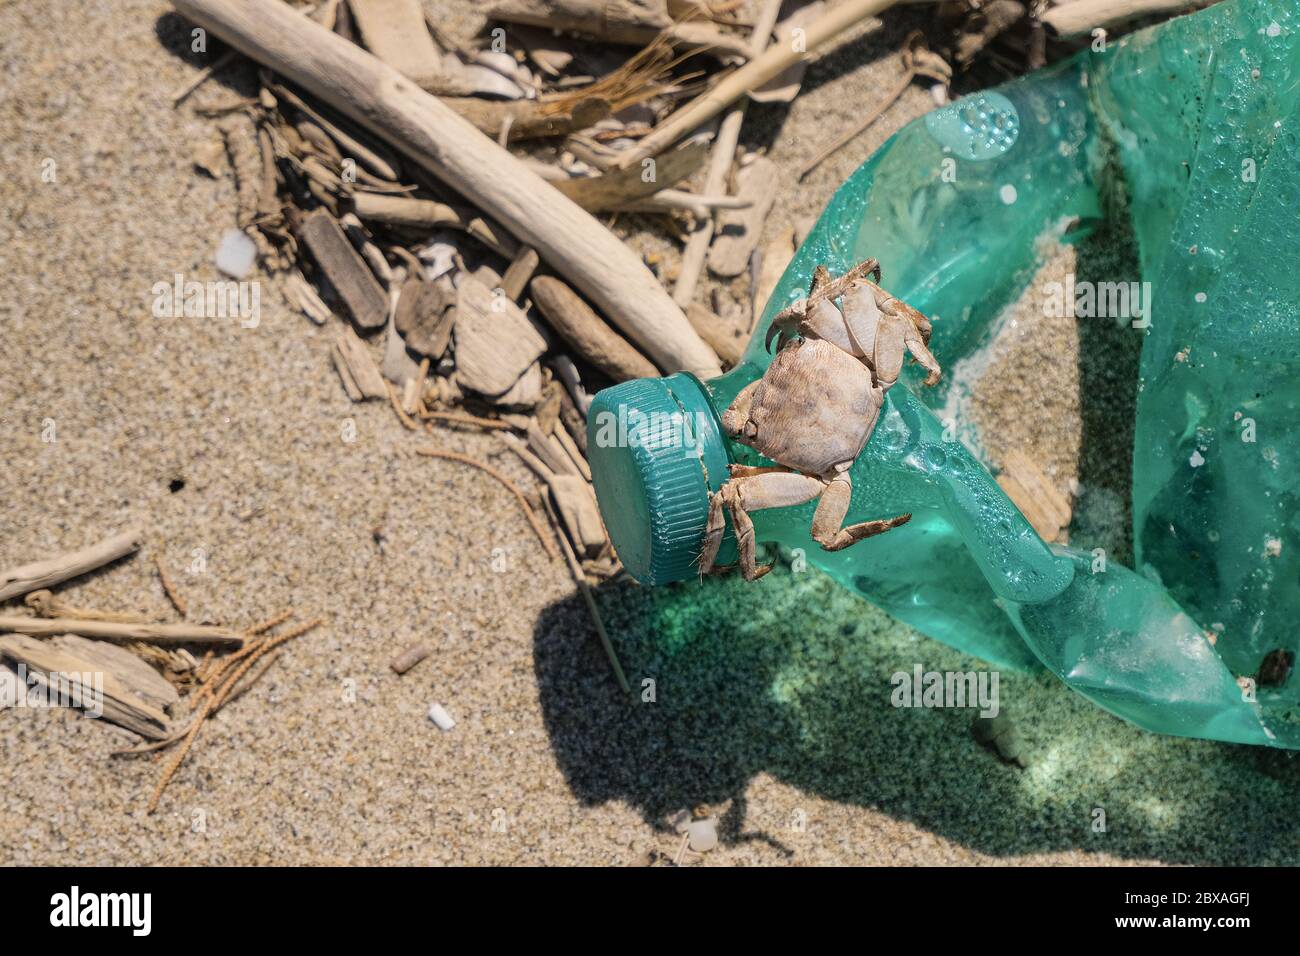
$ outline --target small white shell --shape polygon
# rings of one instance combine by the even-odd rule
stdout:
[[[428,713],[429,719],[441,730],[445,732],[451,730],[455,725],[455,721],[440,703],[434,702],[430,707]]]

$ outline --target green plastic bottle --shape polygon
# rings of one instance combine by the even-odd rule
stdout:
[[[1299,748],[1300,679],[1277,688],[1242,687],[1264,649],[1295,647],[1300,581],[1280,578],[1300,557],[1300,470],[1276,466],[1300,455],[1300,304],[1294,260],[1300,245],[1300,179],[1300,17],[1293,2],[1230,0],[936,111],[898,131],[835,195],[779,285],[739,366],[707,383],[686,374],[629,382],[598,393],[589,412],[589,451],[597,495],[614,546],[628,572],[644,585],[663,585],[696,577],[709,495],[726,479],[728,463],[767,464],[755,451],[725,438],[719,417],[742,387],[761,376],[771,358],[762,344],[769,319],[806,292],[815,265],[840,273],[868,256],[881,260],[886,289],[937,320],[929,347],[947,369],[987,341],[994,317],[1023,291],[1039,264],[1038,241],[1054,222],[1097,223],[1109,213],[1104,197],[1118,187],[1126,192],[1144,278],[1156,289],[1143,351],[1133,490],[1139,573],[1091,554],[1043,543],[984,467],[935,415],[943,396],[919,388],[908,372],[888,394],[875,431],[852,469],[853,497],[847,523],[912,512],[910,523],[831,554],[809,537],[814,504],[752,512],[758,540],[791,548],[838,581],[922,632],[1000,667],[1047,667],[1071,687],[1112,712],[1151,731],[1273,746]],[[1271,416],[1273,458],[1242,449],[1233,412],[1244,407]],[[1180,462],[1207,447],[1226,449],[1208,470],[1189,475]],[[1173,358],[1190,340],[1202,349],[1191,364]],[[1266,543],[1285,560],[1257,569]],[[1255,180],[1241,182],[1242,156],[1259,166]],[[727,542],[718,563],[735,560],[734,543]],[[1189,558],[1187,537],[1205,546]]]

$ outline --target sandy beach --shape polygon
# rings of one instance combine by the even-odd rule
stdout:
[[[642,864],[676,856],[681,840],[664,821],[675,810],[705,805],[719,817],[720,846],[683,859],[691,865],[1294,864],[1300,861],[1300,829],[1290,817],[1300,770],[1291,753],[1153,736],[1118,721],[1045,674],[1001,674],[1001,703],[1023,735],[1028,767],[1007,766],[971,738],[969,711],[893,708],[890,679],[897,672],[980,669],[983,665],[913,631],[819,575],[781,567],[755,586],[730,577],[654,590],[610,583],[595,594],[632,686],[654,681],[654,701],[622,698],[563,562],[549,560],[505,489],[472,468],[415,454],[427,445],[476,455],[528,488],[536,480],[493,434],[445,428],[423,435],[406,431],[385,403],[351,404],[329,362],[335,329],[317,327],[287,305],[279,285],[260,275],[260,322],[154,317],[152,287],[177,275],[214,280],[213,250],[235,218],[234,183],[197,174],[189,158],[216,126],[170,98],[207,60],[189,52],[189,27],[158,0],[0,5],[0,370],[0,568],[54,555],[139,523],[147,540],[142,552],[58,588],[69,604],[176,618],[153,569],[160,558],[189,602],[189,619],[245,628],[286,608],[327,623],[291,644],[260,683],[210,721],[153,815],[144,812],[162,764],[148,757],[112,758],[134,735],[68,710],[0,710],[0,864]],[[794,106],[753,106],[742,141],[780,163],[785,180],[767,229],[816,215],[839,184],[893,132],[934,105],[917,83],[872,128],[798,184],[794,171],[897,77],[897,47],[926,14],[902,9],[814,64]],[[448,32],[468,39],[483,22],[471,3],[434,0]],[[250,71],[236,67],[203,88],[193,102],[252,90]],[[627,217],[615,229],[672,259],[678,246]],[[387,662],[417,639],[434,648],[429,658],[399,678]],[[444,734],[425,715],[437,701],[457,722]],[[1061,402],[1080,421],[1086,446],[1089,409]]]

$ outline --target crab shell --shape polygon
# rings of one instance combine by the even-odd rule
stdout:
[[[872,372],[856,357],[829,341],[811,337],[789,343],[778,352],[753,393],[747,418],[735,426],[731,436],[777,463],[805,474],[828,477],[848,467],[867,443],[883,402],[884,391],[873,383]]]

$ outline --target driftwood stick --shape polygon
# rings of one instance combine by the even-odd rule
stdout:
[[[52,586],[100,567],[139,548],[142,538],[142,529],[135,528],[106,539],[92,546],[45,560],[11,568],[0,572],[0,602],[35,590]]]
[[[721,374],[716,358],[639,257],[610,231],[440,101],[368,53],[295,12],[280,0],[173,0],[178,11],[259,62],[276,70],[397,148],[468,199],[533,248],[583,292],[665,371],[689,370],[707,379]]]
[[[562,532],[557,534],[561,549],[575,584],[583,598],[596,629],[598,638],[620,689],[626,695],[631,696],[631,689],[621,664],[604,625],[603,619],[581,566],[566,536]],[[559,527],[559,518],[549,500],[544,497],[544,503],[553,524]]]
[[[432,230],[441,227],[452,228],[469,234],[497,253],[508,258],[513,257],[519,244],[498,225],[479,216],[474,210],[461,206],[452,206],[432,200],[389,194],[357,192],[353,197],[355,214],[361,219],[409,228]]]
[[[808,26],[806,32],[804,49],[800,50],[790,44],[774,45],[739,69],[726,76],[710,89],[668,117],[634,147],[621,154],[614,165],[628,167],[660,152],[686,134],[713,118],[746,93],[762,85],[801,59],[842,35],[861,20],[879,13],[893,5],[897,0],[844,0]]]
[[[23,602],[41,618],[70,618],[83,620],[106,621],[124,623],[153,623],[148,617],[137,613],[127,612],[102,611],[65,605],[49,590],[42,589],[28,593]]]
[[[673,300],[684,309],[693,299],[715,229],[715,223],[712,215],[701,218],[687,240],[673,293]],[[703,192],[710,195],[726,193],[726,184],[733,162],[745,113],[746,104],[742,102],[723,119],[713,146]],[[781,0],[767,0],[759,12],[751,39],[753,59],[759,58],[765,51],[782,5]]]
[[[560,333],[579,355],[619,382],[631,379],[655,376],[653,366],[631,345],[606,324],[581,297],[560,280],[549,276],[540,276],[532,280],[530,287],[532,297],[550,326]]]
[[[1049,8],[1040,18],[1050,33],[1063,38],[1071,38],[1088,34],[1095,28],[1107,29],[1141,17],[1173,15],[1209,5],[1205,0],[1074,0],[1069,3]]]
[[[123,623],[63,618],[48,619],[4,614],[0,619],[0,632],[12,632],[41,637],[72,634],[120,643],[139,641],[163,646],[194,643],[240,648],[245,640],[239,633],[222,627],[184,623],[168,624]]]
[[[463,97],[439,97],[442,101],[484,133],[495,138],[505,129],[508,142],[529,139],[557,136],[591,127],[610,114],[610,104],[597,96],[580,100],[569,109],[558,112],[548,109],[545,101],[533,100],[500,101],[467,96]]]

